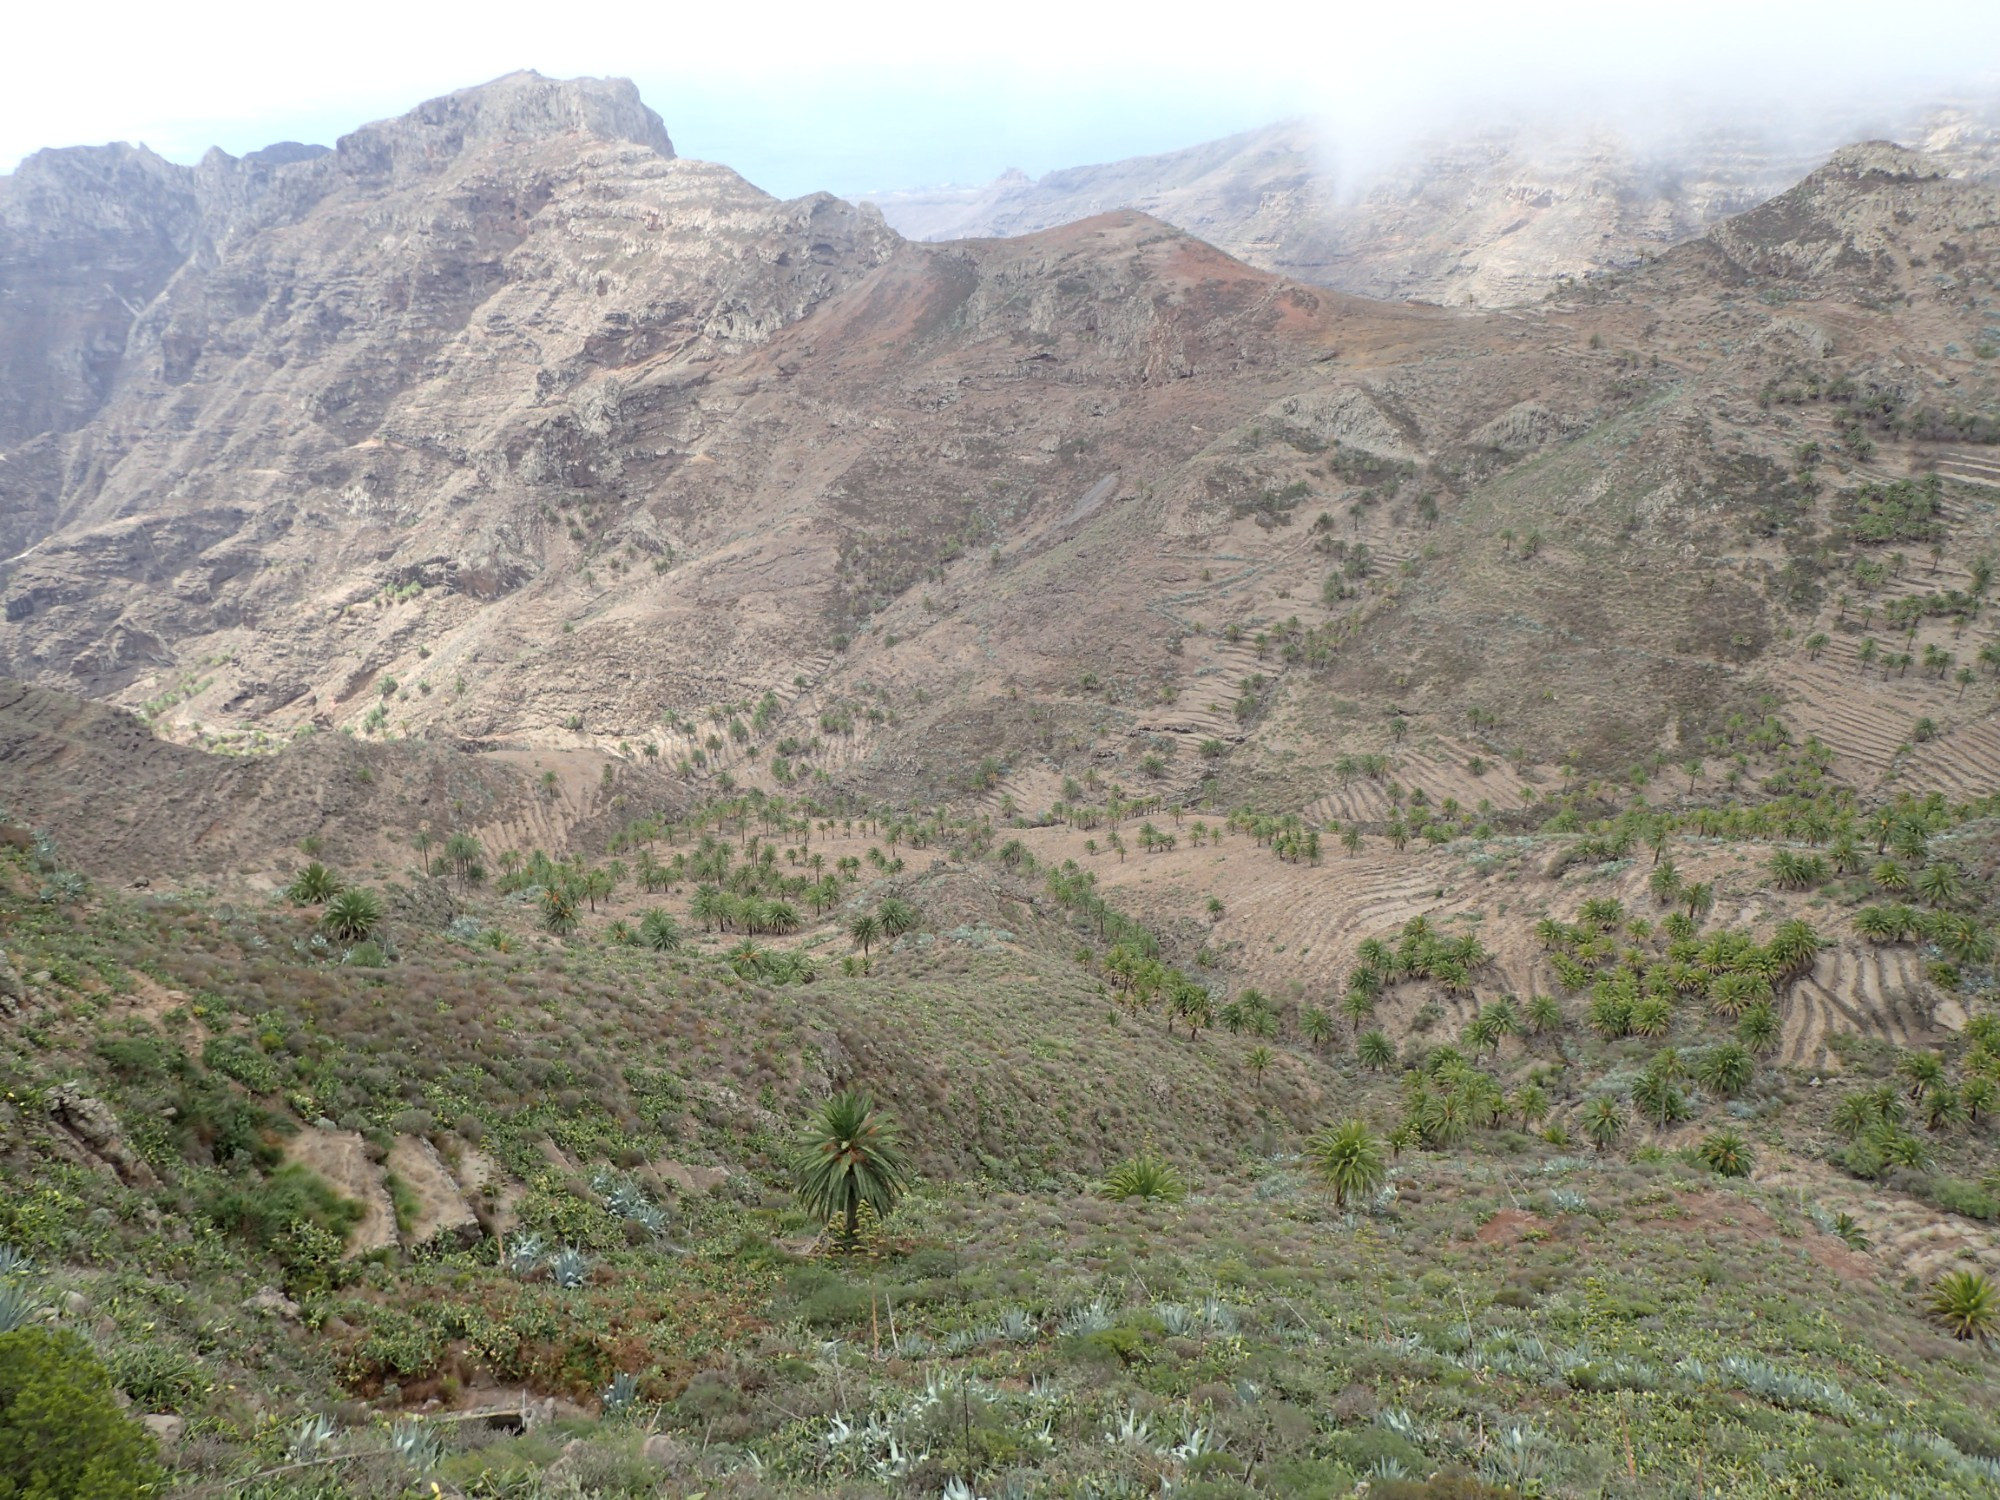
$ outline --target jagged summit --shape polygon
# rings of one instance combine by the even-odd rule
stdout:
[[[528,69],[426,101],[401,116],[368,124],[340,138],[335,149],[343,172],[365,176],[391,171],[434,171],[468,149],[573,135],[591,135],[647,146],[666,159],[677,153],[659,115],[644,104],[630,79],[551,79]]]

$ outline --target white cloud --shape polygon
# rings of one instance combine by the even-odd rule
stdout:
[[[789,0],[747,6],[603,0],[575,8],[499,0],[474,7],[368,0],[308,8],[229,0],[181,8],[116,0],[95,6],[20,6],[0,28],[8,76],[0,97],[0,166],[39,146],[129,138],[185,161],[216,141],[237,152],[283,137],[317,139],[512,68],[633,76],[679,140],[738,165],[783,192],[821,185],[850,190],[953,175],[971,181],[1013,163],[1034,169],[1179,145],[1308,109],[1328,114],[1353,139],[1399,134],[1420,123],[1503,109],[1586,109],[1655,118],[1691,108],[1822,109],[1882,93],[1973,84],[2000,56],[2000,7],[1991,0],[1918,0],[1902,5],[1695,0],[1667,9],[1560,3],[1390,5],[1288,0],[1238,8],[1033,1],[979,9],[903,0],[841,9]]]

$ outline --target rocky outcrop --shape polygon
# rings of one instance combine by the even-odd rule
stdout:
[[[51,1090],[46,1101],[50,1119],[129,1187],[149,1190],[160,1185],[151,1168],[127,1145],[115,1113],[101,1100],[87,1094],[76,1084],[62,1084]]]

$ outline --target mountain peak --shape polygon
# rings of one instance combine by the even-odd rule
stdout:
[[[487,82],[428,100],[402,116],[367,125],[339,139],[337,150],[342,168],[358,176],[392,175],[399,171],[432,172],[470,148],[579,134],[644,146],[669,159],[676,154],[661,117],[645,105],[631,80],[619,78],[552,79],[524,69]]]

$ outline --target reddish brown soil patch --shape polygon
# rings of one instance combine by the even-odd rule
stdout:
[[[1549,1230],[1548,1222],[1532,1213],[1512,1208],[1501,1210],[1476,1231],[1475,1238],[1480,1243],[1488,1246],[1511,1247],[1536,1232]]]

